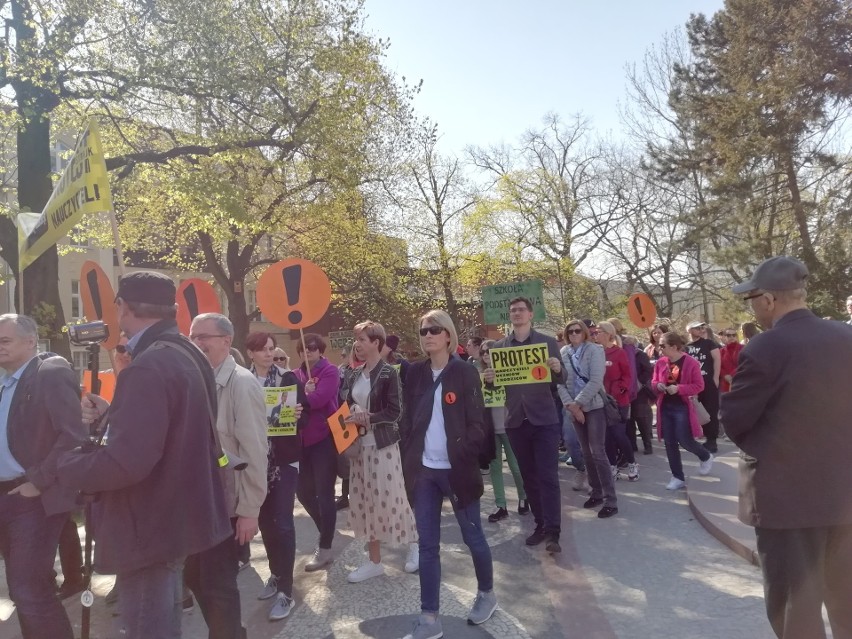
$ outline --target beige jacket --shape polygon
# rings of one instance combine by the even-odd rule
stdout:
[[[217,427],[223,449],[234,453],[249,465],[242,471],[223,469],[226,500],[230,516],[257,518],[267,492],[267,443],[265,398],[262,387],[254,375],[236,363],[231,355],[214,371],[217,388],[218,402]]]

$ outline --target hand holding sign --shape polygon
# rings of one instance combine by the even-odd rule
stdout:
[[[353,424],[346,422],[350,415],[349,405],[344,402],[338,410],[327,419],[327,421],[334,439],[334,442],[338,452],[342,453],[353,444],[354,444],[358,437],[357,427]]]

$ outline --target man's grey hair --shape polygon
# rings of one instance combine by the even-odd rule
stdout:
[[[797,289],[780,291],[765,291],[777,299],[783,302],[790,303],[805,302],[807,298],[807,292],[805,288],[801,288]]]
[[[192,324],[193,325],[200,321],[210,320],[214,322],[218,330],[222,333],[232,337],[234,336],[234,328],[232,322],[224,315],[217,313],[204,313],[198,315],[193,319]]]
[[[38,325],[31,317],[20,314],[9,313],[0,315],[0,323],[10,322],[15,324],[18,335],[25,338],[29,337],[38,340]]]

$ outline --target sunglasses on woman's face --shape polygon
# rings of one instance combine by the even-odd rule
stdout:
[[[286,362],[288,358],[284,357],[273,357],[273,361],[276,362]]]
[[[306,347],[307,351],[315,352],[320,350],[318,345],[311,344],[307,344]],[[301,356],[302,354],[303,356],[304,352],[300,350],[299,352]]]
[[[115,350],[118,354],[126,354],[127,350],[126,345],[121,344],[117,344],[119,345],[116,345]]]
[[[483,356],[489,355],[489,353],[490,351],[486,349],[480,349],[480,355]]]
[[[566,332],[570,335],[578,335],[583,334],[583,330],[579,328],[574,328],[576,329],[570,329]]]
[[[428,334],[435,336],[440,335],[445,329],[439,326],[430,326],[426,327],[419,328],[419,334],[424,337]]]

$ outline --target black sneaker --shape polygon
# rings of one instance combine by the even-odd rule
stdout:
[[[501,520],[508,518],[508,511],[504,507],[499,507],[496,511],[488,516],[488,522],[495,523]]]
[[[341,496],[336,499],[336,510],[341,510],[345,509],[349,507],[349,498],[345,496]]]
[[[547,537],[545,548],[546,551],[550,553],[561,553],[561,547],[559,544],[559,539],[558,535],[554,533],[550,533]]]
[[[525,499],[519,501],[518,510],[518,514],[523,516],[528,514],[530,512],[530,508],[527,500]]]
[[[537,526],[532,534],[527,538],[525,542],[527,546],[536,546],[542,543],[547,537],[542,526]]]
[[[704,448],[709,452],[715,454],[718,452],[717,444],[715,439],[711,440],[707,439],[703,445]]]
[[[584,501],[583,507],[588,509],[593,508],[603,503],[603,498],[596,498],[590,497],[585,503]]]
[[[194,597],[190,594],[183,600],[182,605],[182,609],[184,613],[190,611],[194,609]]]
[[[604,506],[598,513],[598,518],[608,518],[618,513],[618,508],[616,507]]]

